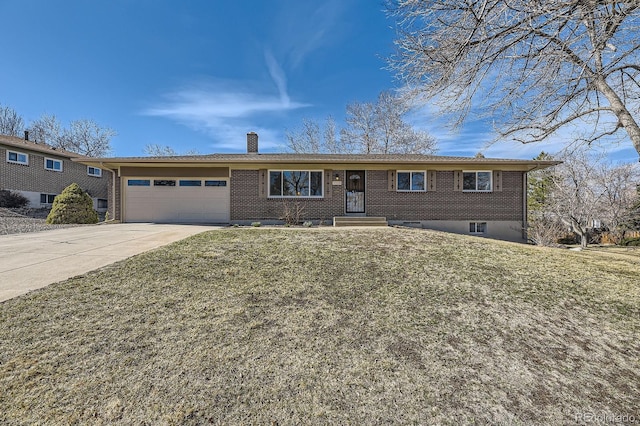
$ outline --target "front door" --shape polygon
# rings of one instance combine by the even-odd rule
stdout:
[[[346,213],[365,213],[365,171],[346,171]]]

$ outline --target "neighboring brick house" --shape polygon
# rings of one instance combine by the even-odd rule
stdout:
[[[98,166],[89,166],[73,161],[84,158],[76,153],[54,148],[45,144],[37,143],[12,136],[0,135],[0,188],[20,193],[29,200],[29,207],[37,208],[50,207],[56,195],[60,194],[64,188],[72,183],[76,183],[92,197],[95,209],[100,212],[106,212],[108,201],[108,186],[111,172],[105,171]]]
[[[244,154],[218,154],[197,156],[79,159],[73,160],[112,170],[114,178],[109,187],[110,217],[128,222],[241,223],[281,223],[286,209],[302,207],[302,217],[306,220],[331,222],[335,217],[383,217],[391,224],[401,224],[516,241],[526,240],[526,175],[528,171],[552,166],[558,162],[436,156],[432,155],[344,155],[322,154],[258,154],[257,134],[251,132],[247,137],[248,152]]]

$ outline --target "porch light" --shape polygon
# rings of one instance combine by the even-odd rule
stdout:
[[[335,180],[337,181],[340,180],[340,177],[338,173],[336,173],[334,179]]]

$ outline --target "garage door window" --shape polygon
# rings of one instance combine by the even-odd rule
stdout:
[[[205,182],[205,186],[210,187],[223,187],[227,186],[227,181],[223,180],[206,180]]]
[[[179,182],[179,186],[183,187],[198,187],[202,185],[202,184],[201,180],[180,180]]]
[[[133,179],[129,179],[127,183],[129,187],[130,186],[150,186],[150,180]]]
[[[176,181],[174,180],[154,180],[154,186],[167,186],[172,187],[176,185]]]

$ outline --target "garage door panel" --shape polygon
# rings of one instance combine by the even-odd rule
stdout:
[[[204,178],[202,186],[175,186],[153,186],[153,180],[165,180],[160,178],[151,179],[151,186],[128,186],[125,177],[125,221],[129,222],[200,223],[227,223],[229,219],[229,185],[212,187],[204,185]],[[174,178],[166,180],[180,180]],[[219,177],[214,180],[223,180]]]

